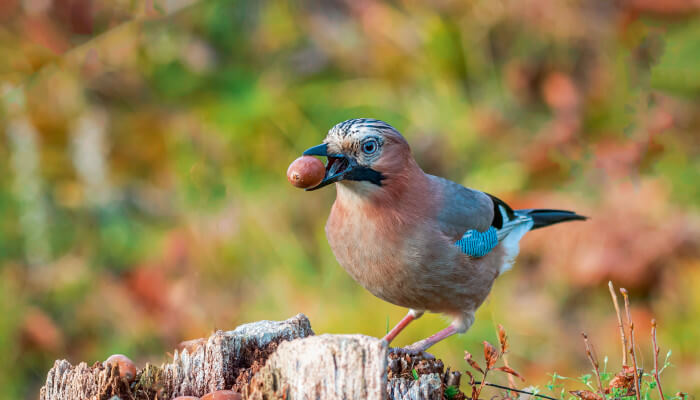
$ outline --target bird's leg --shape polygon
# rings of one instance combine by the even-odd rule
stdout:
[[[424,311],[419,311],[410,309],[406,316],[399,321],[399,322],[382,340],[386,341],[389,345],[397,335],[410,323],[414,320],[419,318],[423,315]]]
[[[429,337],[414,343],[404,349],[412,353],[419,353],[423,352],[433,345],[448,337],[458,333],[464,333],[472,324],[474,320],[474,316],[473,313],[465,313],[453,321],[449,326],[433,335]]]
[[[405,350],[414,353],[418,353],[423,352],[433,345],[446,338],[458,332],[451,324],[449,326],[433,335],[429,337],[414,343],[411,345],[406,347]]]

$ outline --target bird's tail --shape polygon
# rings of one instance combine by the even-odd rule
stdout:
[[[523,209],[521,210],[515,210],[515,215],[524,215],[532,218],[533,222],[532,230],[563,222],[577,220],[586,220],[587,217],[577,214],[574,212],[565,210],[543,209]]]

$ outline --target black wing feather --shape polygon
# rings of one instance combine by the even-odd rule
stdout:
[[[513,209],[503,201],[496,197],[487,193],[486,194],[492,199],[493,203],[494,213],[493,220],[491,224],[493,226],[497,229],[502,229],[504,222],[503,217],[499,206],[501,206],[505,209],[508,220],[514,219],[516,217]]]

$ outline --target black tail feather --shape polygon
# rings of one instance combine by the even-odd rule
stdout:
[[[533,219],[534,223],[532,230],[562,222],[576,220],[586,220],[587,217],[579,215],[574,212],[565,210],[541,209],[523,209],[521,210],[516,210],[515,213],[529,216]]]

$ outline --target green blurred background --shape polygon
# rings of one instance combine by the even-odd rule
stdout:
[[[308,194],[286,183],[285,169],[304,149],[318,143],[333,124],[353,117],[385,119],[406,135],[423,169],[499,196],[518,208],[568,208],[592,217],[588,222],[561,225],[527,235],[515,268],[499,279],[470,332],[435,346],[432,352],[456,369],[466,369],[462,351],[480,354],[482,340],[496,341],[496,324],[503,324],[511,340],[510,365],[526,378],[526,385],[546,386],[552,372],[571,377],[590,372],[579,332],[586,331],[611,370],[619,371],[620,353],[614,313],[607,289],[608,279],[631,290],[641,366],[651,370],[650,318],[659,320],[661,354],[672,348],[672,366],[663,373],[667,392],[700,390],[700,51],[700,20],[692,0],[543,0],[251,1],[5,0],[0,3],[0,389],[0,399],[35,398],[55,358],[92,362],[124,352],[140,364],[165,362],[178,342],[259,319],[283,319],[303,311],[317,333],[359,333],[381,337],[406,311],[372,297],[339,267],[327,244],[323,228],[335,194],[333,188]],[[430,314],[408,328],[395,344],[407,345],[446,326],[447,320]]]

